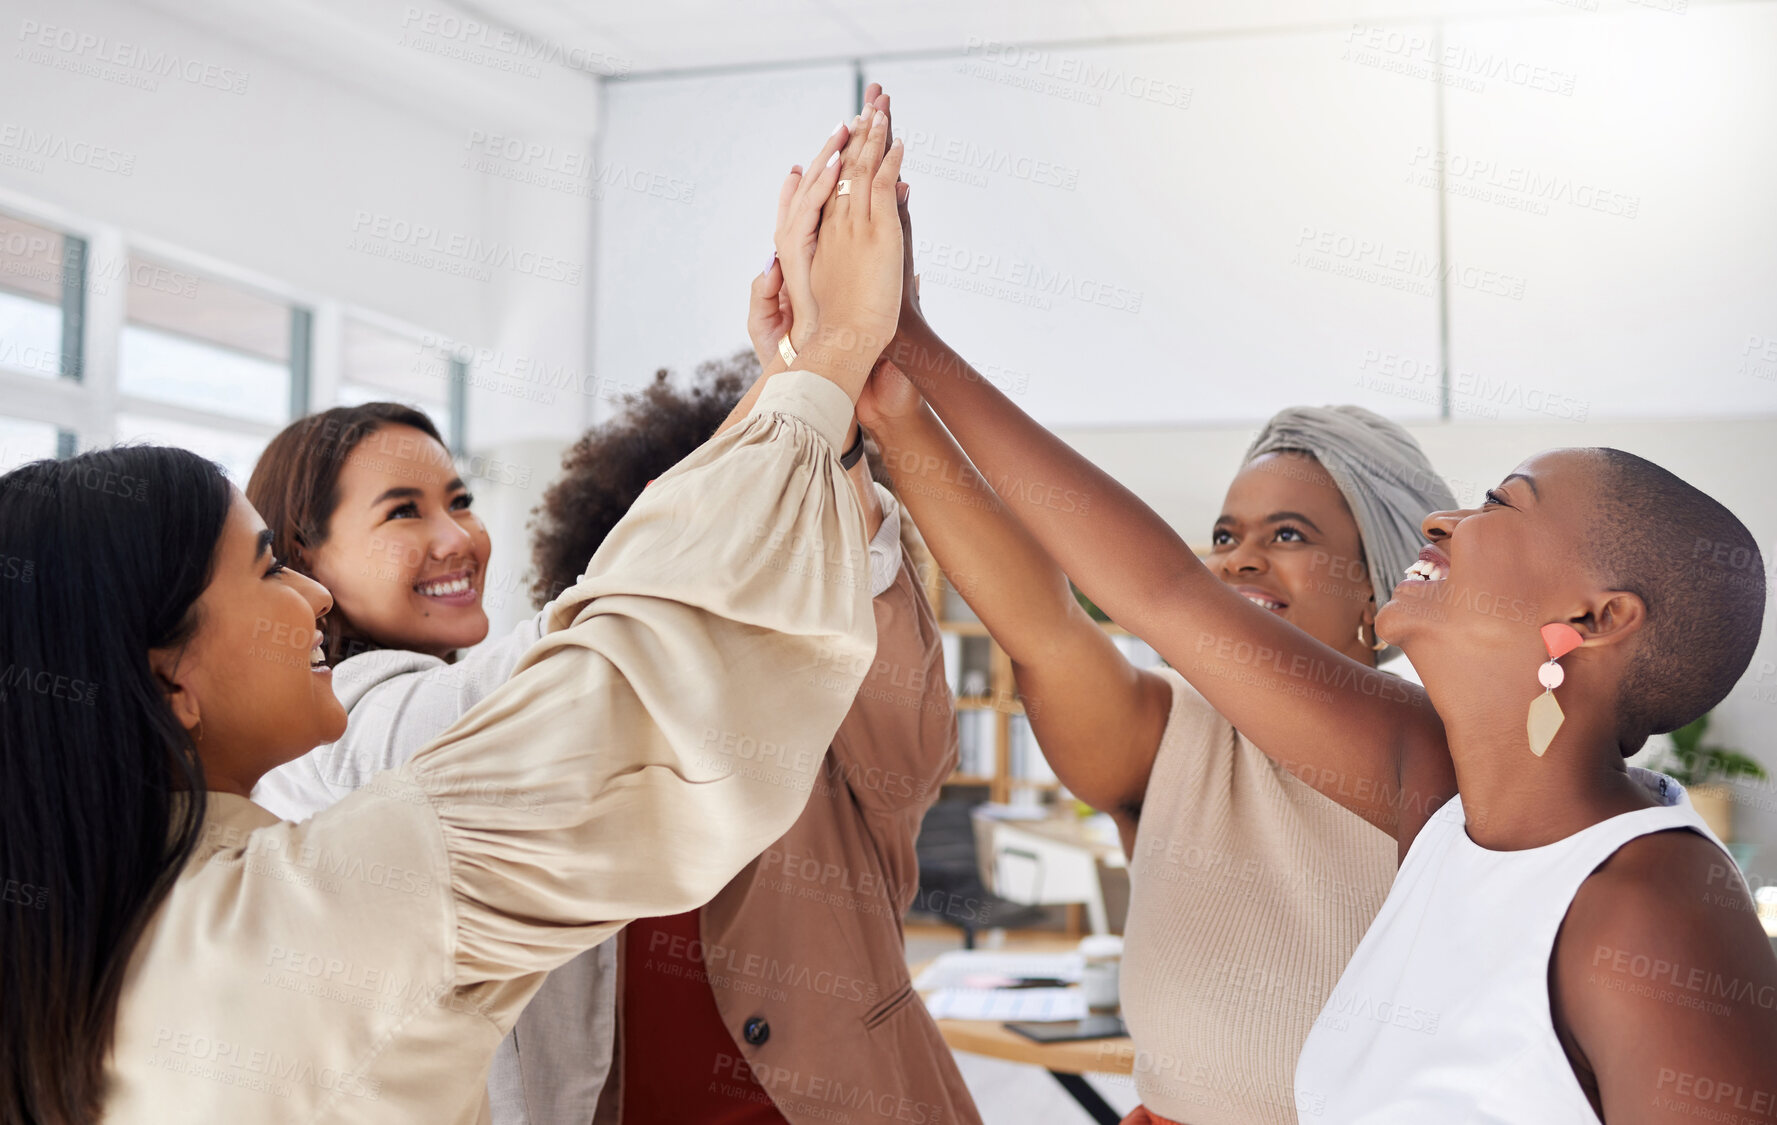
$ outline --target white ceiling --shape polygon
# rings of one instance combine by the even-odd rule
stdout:
[[[169,16],[272,54],[454,126],[466,119],[501,124],[537,135],[585,136],[598,116],[599,80],[854,60],[875,61],[965,54],[986,44],[1076,48],[1097,44],[1447,20],[1534,16],[1583,19],[1600,12],[1646,10],[1651,0],[627,0],[253,0],[140,0]],[[1658,0],[1662,3],[1733,4],[1744,0]]]
[[[1073,44],[1161,36],[1168,37],[1456,17],[1533,13],[1573,15],[1627,6],[1627,0],[630,0],[454,0],[456,6],[545,42],[596,52],[616,60],[613,73],[638,74],[928,53],[959,53],[982,41]]]

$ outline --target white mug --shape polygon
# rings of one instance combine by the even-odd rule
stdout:
[[[1092,1012],[1113,1013],[1119,1009],[1120,963],[1123,943],[1122,938],[1114,935],[1093,935],[1082,940],[1079,947],[1084,959],[1081,982],[1088,1007]]]

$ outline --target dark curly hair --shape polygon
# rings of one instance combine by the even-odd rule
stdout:
[[[661,475],[709,439],[761,372],[753,352],[741,351],[727,359],[702,362],[687,386],[675,386],[667,369],[660,369],[646,390],[625,396],[618,415],[586,432],[563,456],[561,476],[548,487],[528,526],[532,534],[532,602],[540,608],[575,583],[610,530],[624,516],[649,481]]]

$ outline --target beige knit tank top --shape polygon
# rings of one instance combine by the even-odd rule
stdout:
[[[1123,1012],[1135,1047],[1135,1082],[1145,1107],[1184,1125],[1288,1125],[1314,1117],[1315,1106],[1295,1106],[1294,1075],[1297,1059],[1313,1022],[1387,895],[1398,866],[1396,842],[1272,762],[1172,669],[1160,668],[1174,689],[1172,707],[1144,799],[1130,865],[1131,891],[1121,983]]]

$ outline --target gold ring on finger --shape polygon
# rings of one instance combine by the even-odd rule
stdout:
[[[840,179],[837,185],[837,196],[845,196],[850,194],[852,181],[848,179]]]

